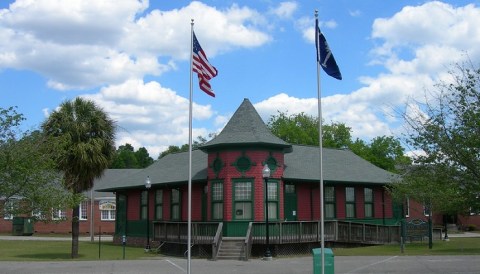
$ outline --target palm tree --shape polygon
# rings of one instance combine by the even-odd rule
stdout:
[[[104,171],[108,166],[111,160],[115,150],[114,142],[116,126],[114,121],[110,119],[106,113],[92,101],[78,97],[71,101],[66,101],[43,122],[42,127],[45,134],[60,148],[58,153],[55,157],[56,166],[59,171],[63,172],[65,188],[75,195],[79,194],[92,188],[94,179],[101,177]],[[71,258],[78,258],[79,217],[79,204],[73,205],[72,218],[72,243]]]

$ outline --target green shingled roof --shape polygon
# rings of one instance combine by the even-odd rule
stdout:
[[[349,150],[323,148],[323,181],[353,183],[364,183],[383,184],[392,182],[396,175],[378,167],[358,156]],[[285,155],[285,161],[284,180],[293,181],[317,181],[320,179],[319,162],[319,147],[294,145],[291,153]]]
[[[94,189],[94,197],[115,197],[114,193],[103,193],[101,194],[97,193],[98,190],[106,188],[110,188],[112,185],[116,185],[116,183],[123,179],[128,177],[138,172],[140,172],[144,169],[107,169],[101,177],[94,180],[93,191]],[[88,197],[90,197],[89,191],[84,194]]]
[[[271,133],[251,103],[247,98],[242,103],[220,134],[199,148],[206,151],[216,148],[238,146],[261,146],[279,148],[287,150],[291,149],[291,145]]]
[[[244,147],[260,147],[284,149],[285,153],[285,168],[283,178],[287,181],[305,181],[314,182],[320,180],[319,163],[319,148],[311,146],[290,145],[271,133],[249,100],[245,99],[220,134],[212,140],[201,147],[201,150],[192,150],[192,182],[207,182],[208,152],[219,148]],[[348,150],[333,149],[323,148],[323,159],[324,182],[375,184],[383,184],[392,182],[395,178],[394,174],[377,167]],[[105,179],[101,186],[96,187],[96,191],[114,191],[119,189],[138,188],[143,188],[146,177],[149,176],[153,186],[168,184],[184,184],[188,182],[188,152],[169,154],[160,159],[150,166],[140,171],[125,176]]]
[[[324,177],[324,182],[351,183],[374,184],[383,184],[392,182],[396,175],[392,173],[377,167],[348,150],[334,149],[323,148],[323,155],[324,159],[323,163]],[[143,188],[146,177],[150,176],[152,185],[171,184],[183,184],[188,182],[188,152],[180,152],[182,153],[170,154],[157,161],[149,167],[145,169],[125,177],[114,180],[105,180],[101,188],[96,187],[97,191],[114,191],[119,189],[136,188]],[[316,182],[320,180],[319,165],[319,147],[294,145],[291,153],[285,154],[285,169],[283,179],[287,181],[307,181]],[[207,182],[207,158],[208,154],[199,150],[192,151],[192,182]]]
[[[118,180],[107,180],[108,185],[96,191],[114,191],[118,189],[136,188],[143,187],[147,176],[149,176],[151,181],[152,186],[159,184],[175,184],[188,182],[188,152],[182,152],[167,155],[158,160],[148,167],[140,171]],[[194,150],[192,153],[192,182],[199,181],[206,181],[207,177],[207,167],[208,155],[200,150]]]

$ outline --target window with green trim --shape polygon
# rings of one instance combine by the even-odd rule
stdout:
[[[238,181],[233,184],[234,201],[233,210],[234,210],[233,214],[235,220],[253,220],[253,196],[252,181]]]
[[[163,190],[161,189],[155,191],[155,219],[160,220],[164,219],[163,218]]]
[[[325,214],[325,218],[330,219],[332,219],[336,217],[336,213],[335,206],[336,202],[335,195],[335,190],[333,186],[326,186],[324,189],[324,196]]]
[[[223,182],[219,181],[215,182],[212,182],[211,188],[212,202],[212,219],[215,220],[219,220],[223,219]]]
[[[269,220],[277,220],[278,218],[278,207],[279,209],[278,203],[279,199],[278,190],[278,182],[274,180],[269,180],[268,183],[268,214]]]
[[[365,218],[372,218],[374,214],[373,215],[374,206],[374,202],[373,189],[371,188],[364,188],[364,210]]]
[[[355,218],[356,214],[355,213],[355,188],[353,187],[346,187],[345,190],[346,199],[345,200],[346,218]]]
[[[181,216],[181,207],[180,190],[178,189],[172,189],[171,192],[171,220],[180,220]]]
[[[147,218],[147,206],[148,190],[147,192],[146,190],[141,192],[140,212],[140,217],[142,220],[146,220]]]

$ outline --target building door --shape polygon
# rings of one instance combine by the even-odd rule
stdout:
[[[127,207],[126,196],[125,194],[118,194],[118,201],[116,207],[116,215],[117,213],[116,220],[116,235],[121,236],[126,235],[126,225],[127,217],[126,219],[127,210],[126,212]]]
[[[296,186],[293,184],[289,183],[285,183],[284,194],[284,212],[286,221],[296,221],[297,219],[297,203]]]

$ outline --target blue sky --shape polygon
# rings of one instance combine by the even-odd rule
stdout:
[[[210,61],[220,72],[211,82],[217,98],[209,97],[199,89],[194,74],[194,137],[220,131],[244,98],[249,98],[265,121],[278,112],[317,114],[316,63],[314,39],[314,11],[318,10],[321,27],[343,75],[342,82],[321,73],[323,116],[326,122],[341,122],[352,128],[353,136],[368,141],[377,136],[388,135],[400,136],[404,130],[404,123],[393,110],[403,110],[408,99],[424,100],[424,90],[433,89],[432,85],[440,80],[449,81],[447,72],[453,64],[469,60],[478,65],[480,57],[480,1],[386,1],[370,0],[276,1],[267,0],[243,1],[187,1],[91,0],[0,1],[0,107],[18,106],[18,111],[26,116],[25,128],[36,128],[62,101],[81,96],[94,100],[107,111],[119,126],[117,145],[129,143],[136,148],[145,146],[154,158],[170,145],[181,145],[188,142],[188,121],[190,20],[195,19],[195,33]]]

